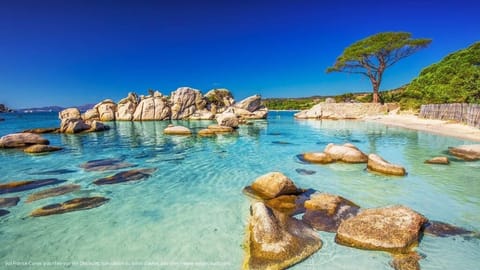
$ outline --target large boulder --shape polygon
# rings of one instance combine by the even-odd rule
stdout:
[[[93,109],[89,109],[82,114],[82,119],[86,121],[93,120],[100,120],[100,116],[98,112],[97,108],[91,108]]]
[[[78,108],[68,108],[59,112],[59,118],[60,120],[69,119],[81,119],[81,114]]]
[[[322,242],[317,233],[300,221],[278,212],[273,211],[260,201],[251,205],[251,215],[247,231],[246,244],[245,242],[246,254],[243,265],[243,269],[284,269],[303,260],[318,250],[322,247]]]
[[[164,120],[169,119],[171,115],[171,111],[168,103],[167,98],[157,91],[156,91],[150,95],[145,97],[141,97],[140,103],[138,105],[133,115],[133,121],[158,120]]]
[[[418,253],[414,252],[410,252],[406,254],[394,254],[393,259],[390,264],[394,269],[395,270],[421,270],[420,266],[419,261],[421,257]]]
[[[251,185],[251,189],[256,193],[262,197],[266,199],[271,199],[277,197],[281,195],[294,195],[299,193],[299,189],[297,188],[292,180],[283,174],[279,172],[271,172],[257,178]]]
[[[171,135],[191,135],[192,133],[192,131],[186,127],[182,126],[170,126],[164,129],[164,134]]]
[[[364,210],[354,217],[343,221],[338,228],[335,240],[339,244],[362,249],[377,250],[406,253],[418,243],[421,229],[423,225],[427,220],[424,216],[407,207],[398,205],[381,208],[370,209]]]
[[[356,215],[359,211],[360,207],[354,203],[340,196],[326,193],[316,193],[311,195],[309,200],[305,201],[305,207],[306,211],[303,217],[303,221],[310,225],[317,230],[329,232],[336,232],[341,222]]]
[[[372,171],[378,172],[384,174],[391,175],[402,176],[406,175],[406,171],[405,168],[399,165],[393,164],[390,163],[379,156],[375,154],[370,154],[369,156],[368,154],[368,159],[367,168]]]
[[[224,113],[217,115],[217,121],[218,125],[223,126],[231,127],[233,128],[237,128],[239,124],[239,120],[236,114],[228,112],[224,112]]]
[[[426,164],[433,164],[448,165],[450,163],[448,157],[435,157],[425,161]]]
[[[449,153],[455,156],[465,160],[467,161],[471,161],[480,160],[480,144],[473,144],[471,145],[463,145],[455,147],[449,147]]]
[[[331,156],[323,152],[307,152],[302,154],[302,159],[308,162],[322,164],[326,164],[334,162],[334,161],[331,157]]]
[[[118,102],[117,107],[116,115],[115,116],[116,120],[125,121],[129,121],[133,120],[133,117],[136,110],[136,108],[139,102],[139,97],[135,94],[137,93],[130,92],[126,98],[124,98]]]
[[[48,145],[49,141],[41,136],[37,134],[31,133],[15,133],[13,134],[9,134],[4,136],[0,138],[0,148],[12,148],[23,147],[37,144]]]
[[[248,97],[241,101],[235,104],[234,107],[246,110],[250,112],[253,112],[259,109],[262,105],[261,100],[261,96],[259,95],[254,95],[249,97]]]
[[[340,161],[348,163],[364,163],[368,161],[368,156],[361,151],[355,146],[349,143],[342,145],[336,145],[332,143],[329,143],[324,150],[325,153],[329,155],[332,159],[336,161]]]
[[[24,152],[27,153],[34,153],[32,154],[45,153],[52,152],[61,150],[63,149],[62,147],[45,145],[37,144],[33,145],[32,145],[24,149]]]
[[[114,103],[111,99],[107,99],[95,105],[94,107],[98,112],[100,121],[114,121],[115,119],[115,115],[117,108],[117,106],[115,102]]]
[[[201,110],[199,110],[195,111],[192,115],[189,116],[189,120],[213,120],[215,117],[215,115],[211,112],[205,109]]]
[[[189,87],[181,87],[171,93],[170,101],[171,105],[171,119],[176,120],[186,119],[190,116],[197,110],[202,110],[206,107],[206,102],[203,97],[200,91]]]
[[[61,121],[60,132],[62,133],[73,134],[78,133],[89,130],[91,126],[87,124],[81,119],[65,119]]]

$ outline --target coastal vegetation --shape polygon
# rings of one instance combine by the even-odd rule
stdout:
[[[383,32],[368,37],[354,43],[345,49],[341,55],[336,60],[333,66],[327,69],[327,73],[334,72],[343,72],[366,75],[372,83],[373,93],[373,102],[376,103],[380,102],[379,91],[382,80],[383,74],[387,68],[391,66],[400,60],[413,54],[421,49],[425,48],[431,43],[431,39],[411,39],[411,33],[403,32]]]

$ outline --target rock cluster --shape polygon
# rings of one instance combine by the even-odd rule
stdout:
[[[73,134],[83,132],[89,132],[104,131],[109,129],[109,127],[98,121],[92,118],[88,119],[82,118],[80,111],[76,108],[68,108],[59,112],[59,119],[61,120],[60,129],[57,131],[61,133]],[[102,119],[105,121],[112,118],[111,103],[110,103],[97,107],[102,108],[101,113],[102,114],[98,114],[99,120]],[[88,115],[92,112],[87,111]]]
[[[212,120],[216,118],[220,118],[219,125],[228,126],[235,128],[242,119],[263,119],[267,117],[268,110],[262,104],[261,97],[258,95],[250,96],[236,104],[229,90],[225,89],[214,89],[203,95],[199,90],[188,87],[180,87],[171,93],[169,97],[164,95],[158,91],[150,91],[148,96],[139,96],[134,93],[129,93],[127,97],[116,103],[109,99],[103,101],[99,103],[79,117],[85,121],[137,121],[160,120]],[[235,118],[233,121],[232,114]]]
[[[295,114],[296,119],[360,119],[366,116],[382,114],[385,114],[398,108],[398,104],[389,104],[367,103],[341,103],[323,102],[314,106],[310,109],[301,111]]]
[[[480,144],[475,144],[471,145],[463,145],[455,147],[449,147],[449,153],[457,157],[467,161],[471,161],[480,160]]]

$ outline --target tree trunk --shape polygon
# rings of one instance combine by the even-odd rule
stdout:
[[[378,103],[379,101],[379,97],[378,88],[379,88],[377,84],[375,84],[373,88],[373,103]]]

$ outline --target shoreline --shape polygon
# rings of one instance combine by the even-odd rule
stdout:
[[[452,122],[443,120],[429,119],[424,119],[414,115],[408,114],[403,115],[383,115],[369,116],[362,119],[367,122],[380,123],[389,126],[399,127],[413,130],[422,131],[439,135],[480,142],[480,129],[456,122]]]

